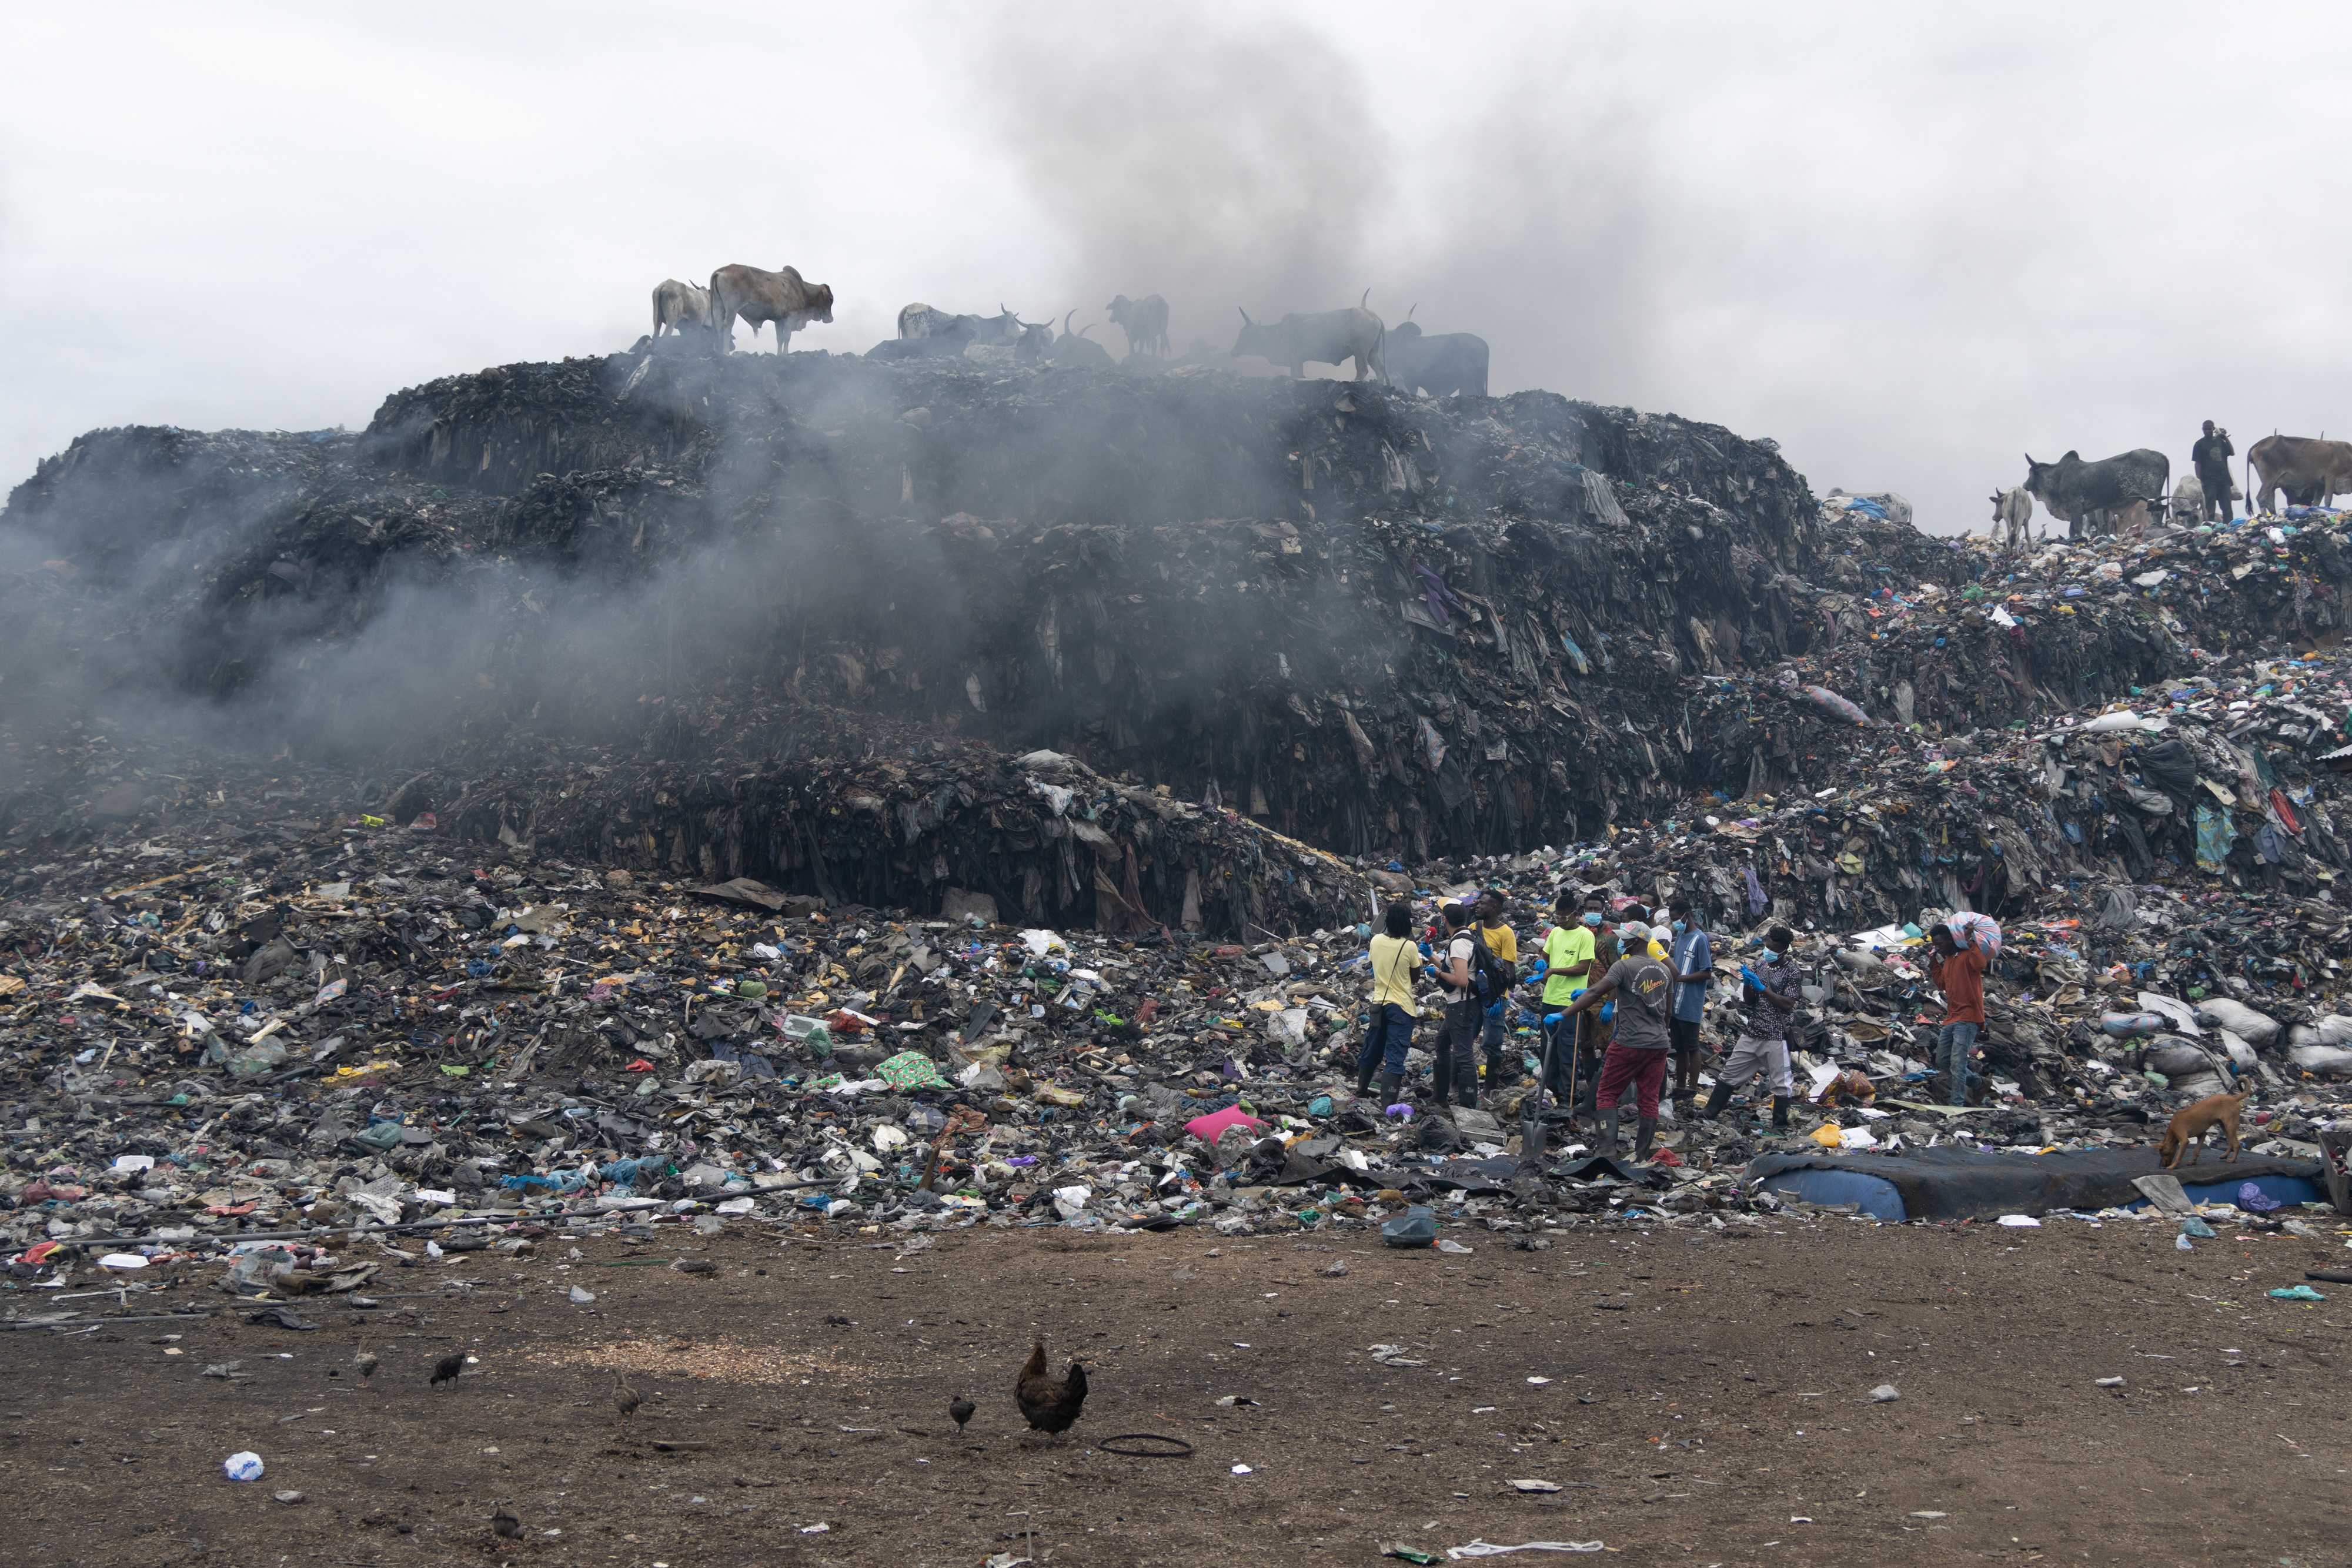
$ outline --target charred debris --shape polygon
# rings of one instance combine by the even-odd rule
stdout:
[[[1823,510],[1769,440],[1538,392],[1430,400],[1355,382],[1249,379],[1206,368],[1087,371],[945,359],[887,364],[818,353],[711,359],[665,340],[613,357],[490,369],[394,393],[362,434],[100,430],[41,465],[0,515],[8,783],[0,831],[41,860],[246,789],[278,795],[284,812],[430,821],[439,837],[936,916],[952,894],[986,895],[1007,920],[1251,937],[1364,919],[1370,892],[1360,866],[1512,853],[1688,814],[1694,795],[1768,796],[1841,765],[1868,736],[1774,671],[1844,692],[1931,738],[1995,730],[2121,695],[2193,664],[2180,616],[2139,600],[2003,625],[1962,591],[1986,574],[1984,557],[1857,512]],[[1935,637],[1874,637],[1888,594],[1950,591]]]

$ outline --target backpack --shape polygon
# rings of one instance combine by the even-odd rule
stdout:
[[[1472,967],[1470,993],[1483,1003],[1490,1004],[1505,995],[1514,982],[1511,967],[1506,964],[1488,948],[1475,921],[1463,928],[1473,942]]]

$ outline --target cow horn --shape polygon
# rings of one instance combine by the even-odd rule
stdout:
[[[1368,302],[1369,295],[1369,287],[1367,287],[1360,300],[1360,304],[1359,308],[1363,308]]]
[[[1417,301],[1408,311],[1408,319],[1410,320],[1417,310]]]
[[[1251,319],[1247,315],[1245,308],[1241,308],[1240,312],[1243,319],[1246,324],[1252,324]]]

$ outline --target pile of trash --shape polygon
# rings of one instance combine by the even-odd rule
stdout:
[[[948,1225],[1208,1226],[1225,1233],[1465,1224],[1531,1247],[1574,1224],[1750,1225],[1777,1201],[1742,1178],[1759,1152],[2145,1144],[2187,1100],[2253,1083],[2248,1140],[2265,1154],[2324,1159],[2352,1060],[2343,975],[2352,658],[2342,646],[2343,528],[2336,514],[2011,550],[1917,534],[1893,496],[1813,497],[1768,441],[1539,393],[1432,401],[1353,384],[799,356],[711,361],[659,350],[454,378],[394,396],[364,434],[100,431],[43,465],[0,517],[0,601],[20,632],[0,653],[0,1130],[13,1283],[195,1256],[231,1258],[238,1292],[353,1292],[367,1283],[342,1237],[458,1252],[566,1228],[721,1218],[908,1235]],[[1524,992],[1475,1109],[1427,1092],[1433,990],[1398,1101],[1357,1095],[1366,940],[1386,900],[1435,904],[1493,887],[1529,953],[1556,896],[1597,891],[1625,919],[1687,894],[1717,943],[1706,1038],[1719,1047],[1751,945],[1785,922],[1808,979],[1793,1036],[1808,1100],[1784,1127],[1744,1097],[1714,1119],[1670,1103],[1654,1162],[1607,1156],[1564,1108],[1529,1104],[1540,1011]],[[1923,933],[1970,914],[1999,922],[1982,1103],[1956,1109],[1935,1075]]]

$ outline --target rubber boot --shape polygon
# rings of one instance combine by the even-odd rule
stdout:
[[[1717,1119],[1727,1108],[1734,1092],[1733,1086],[1718,1081],[1713,1087],[1701,1114],[1706,1119],[1711,1120]]]
[[[1646,1161],[1649,1157],[1658,1119],[1644,1117],[1637,1120],[1637,1134],[1633,1155],[1634,1160],[1638,1163]]]
[[[1782,1094],[1773,1096],[1772,1124],[1777,1131],[1787,1131],[1790,1125],[1790,1096]]]
[[[1477,1109],[1479,1095],[1477,1072],[1475,1066],[1465,1072],[1457,1073],[1455,1082],[1457,1104],[1460,1108]]]
[[[1620,1109],[1614,1107],[1598,1111],[1595,1154],[1612,1158],[1619,1153],[1619,1130],[1621,1116]]]
[[[1354,1092],[1357,1098],[1360,1099],[1368,1095],[1370,1090],[1373,1069],[1370,1063],[1360,1064],[1358,1076]]]
[[[1382,1107],[1398,1103],[1402,1095],[1403,1074],[1382,1072],[1380,1077],[1380,1083],[1382,1099]]]

